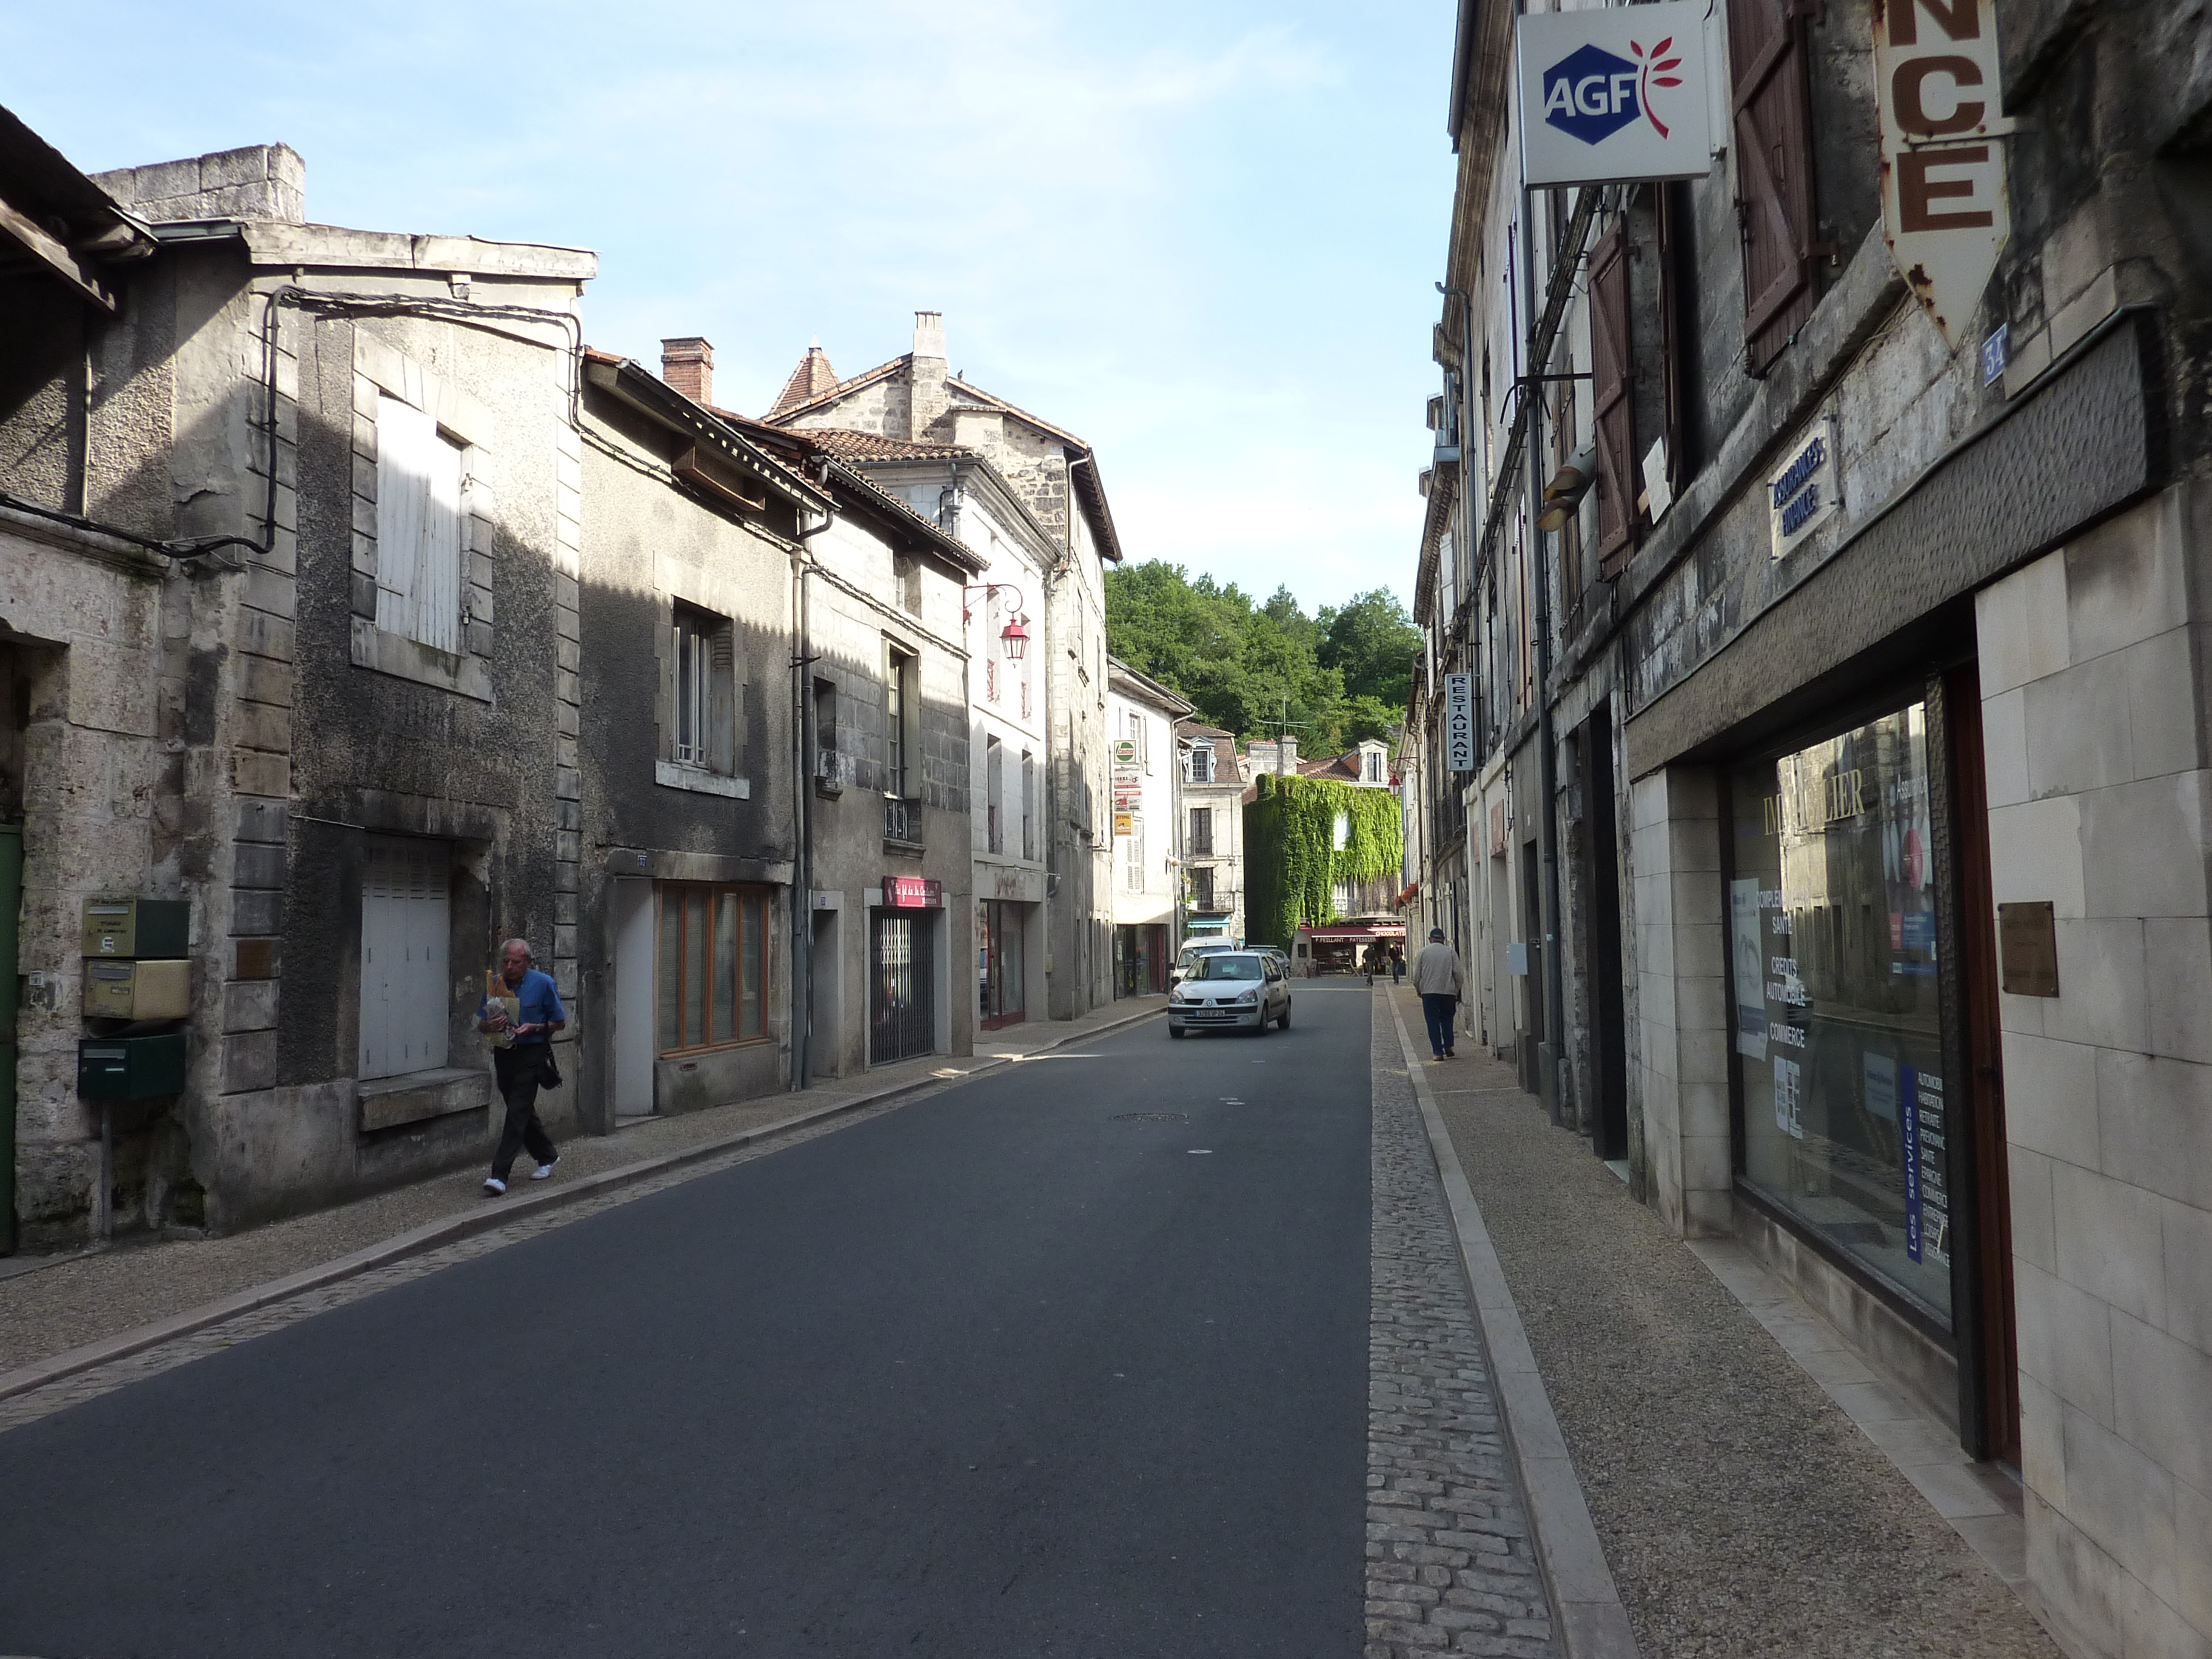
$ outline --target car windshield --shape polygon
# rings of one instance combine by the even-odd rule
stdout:
[[[1196,959],[1189,977],[1200,980],[1258,980],[1264,977],[1261,960],[1257,957],[1247,956],[1211,955]]]

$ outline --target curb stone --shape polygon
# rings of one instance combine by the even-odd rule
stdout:
[[[1640,1659],[1635,1638],[1500,1264],[1395,996],[1385,994],[1443,1188],[1485,1342],[1488,1348],[1504,1437],[1519,1477],[1540,1566],[1550,1595],[1560,1644],[1568,1659]]]
[[[740,1148],[927,1090],[955,1085],[1075,1042],[1089,1041],[1141,1023],[1164,1011],[1155,1007],[1066,1036],[1020,1055],[992,1058],[955,1077],[924,1076],[832,1103],[782,1119],[494,1205],[441,1218],[334,1259],[0,1374],[1,1401],[256,1310],[386,1267],[447,1244],[559,1209]]]

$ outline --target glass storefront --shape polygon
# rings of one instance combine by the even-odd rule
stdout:
[[[1009,901],[980,900],[977,915],[979,1015],[984,1030],[996,1029],[1025,1019],[1023,927],[1028,905]]]
[[[1729,773],[1730,1024],[1742,1110],[1740,1180],[1830,1245],[1899,1288],[1948,1328],[1951,1312],[1949,1172],[1925,704],[1916,702],[1844,733]]]

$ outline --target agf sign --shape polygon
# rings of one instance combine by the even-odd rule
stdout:
[[[1522,15],[1516,22],[1520,131],[1525,183],[1535,186],[1698,176],[1710,168],[1707,36],[1701,0],[1662,0],[1662,3]]]

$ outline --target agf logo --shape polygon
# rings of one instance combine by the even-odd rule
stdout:
[[[1680,58],[1667,56],[1674,38],[1669,35],[1648,50],[1632,40],[1629,49],[1638,61],[1634,63],[1591,44],[1583,45],[1543,74],[1544,120],[1589,144],[1595,146],[1643,116],[1663,139],[1670,131],[1650,106],[1650,89],[1679,87],[1680,77],[1668,72],[1680,68]]]

